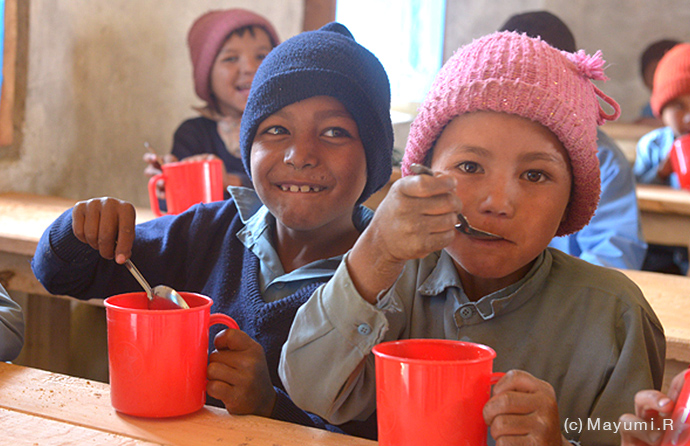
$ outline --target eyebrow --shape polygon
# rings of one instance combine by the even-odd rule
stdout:
[[[321,118],[321,119],[333,117],[340,117],[349,119],[354,121],[354,119],[350,113],[346,110],[338,110],[331,109],[327,110],[319,111],[315,113],[315,117]]]
[[[540,152],[529,152],[525,154],[520,157],[522,161],[542,161],[549,162],[557,164],[566,163],[567,165],[567,161],[562,157],[555,154],[544,152],[538,151]]]
[[[520,161],[524,162],[539,161],[543,161],[558,164],[565,162],[567,165],[567,160],[564,159],[556,154],[549,153],[544,151],[531,151],[520,156]],[[458,147],[459,150],[469,153],[473,153],[479,156],[488,157],[492,157],[493,153],[485,148],[478,146],[463,145]]]

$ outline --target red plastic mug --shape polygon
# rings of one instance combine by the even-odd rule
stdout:
[[[684,373],[684,383],[680,393],[676,401],[671,417],[673,423],[671,427],[664,426],[666,430],[660,446],[686,446],[690,445],[690,369]]]
[[[187,162],[183,161],[164,164],[162,168],[162,173],[151,177],[148,184],[150,206],[155,215],[159,216],[164,215],[161,211],[156,193],[156,183],[162,179],[165,183],[165,198],[167,210],[167,214],[178,214],[183,212],[193,205],[199,203],[206,203],[223,200],[223,165],[221,160],[217,159],[212,160],[192,161]]]
[[[674,171],[678,176],[681,188],[690,190],[690,134],[686,134],[675,140],[670,154],[670,158]]]
[[[409,339],[378,344],[372,349],[375,357],[377,394],[378,437],[380,446],[411,446],[426,445],[443,446],[468,445],[477,446],[486,444],[487,426],[483,418],[482,411],[490,395],[490,386],[501,378],[504,373],[492,373],[493,360],[497,354],[490,347],[475,343],[437,339]]]
[[[239,329],[237,323],[228,316],[220,314],[210,314],[212,299],[195,293],[179,292],[189,305],[189,309],[149,310],[146,293],[138,292],[109,297],[105,300],[109,357],[109,368],[112,406],[118,411],[130,415],[155,418],[179,416],[195,412],[204,406],[206,394],[209,327],[215,324],[223,324],[230,328]]]

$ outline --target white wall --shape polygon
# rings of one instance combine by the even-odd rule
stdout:
[[[597,83],[603,91],[618,101],[622,109],[622,120],[632,120],[637,117],[640,109],[648,99],[648,94],[639,74],[639,55],[650,42],[663,38],[673,38],[683,41],[690,41],[690,1],[686,0],[494,0],[487,1],[466,0],[448,0],[446,15],[446,37],[444,55],[446,60],[460,45],[469,43],[472,39],[491,32],[502,25],[510,15],[520,12],[544,9],[556,14],[569,26],[575,37],[577,46],[591,54],[601,49],[608,66],[606,72],[610,79],[607,83]]]
[[[275,25],[281,38],[285,39],[301,31],[303,16],[303,0],[88,0],[29,0],[29,59],[23,140],[18,159],[0,161],[0,191],[12,190],[80,199],[104,195],[113,195],[143,205],[147,204],[146,181],[143,175],[143,142],[148,141],[163,154],[170,151],[174,129],[186,118],[195,115],[190,106],[202,104],[193,91],[191,65],[186,44],[186,32],[195,18],[210,9],[244,7],[264,15]]]

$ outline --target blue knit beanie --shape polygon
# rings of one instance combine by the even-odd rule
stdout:
[[[257,128],[268,116],[293,103],[317,96],[330,96],[340,101],[356,122],[366,155],[367,167],[367,182],[358,203],[362,202],[388,182],[392,168],[391,162],[393,143],[393,133],[390,115],[390,87],[387,75],[379,60],[365,48],[357,43],[346,27],[338,23],[333,22],[315,31],[304,32],[285,41],[271,51],[261,64],[255,75],[241,123],[240,142],[243,164],[247,173],[251,178],[250,154]]]

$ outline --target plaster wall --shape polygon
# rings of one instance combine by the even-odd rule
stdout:
[[[187,30],[196,17],[211,9],[241,7],[253,10],[265,16],[274,24],[282,40],[300,32],[304,8],[302,0],[136,0],[18,0],[29,2],[29,42],[23,134],[17,157],[0,160],[0,191],[15,191],[55,195],[77,199],[111,195],[142,205],[148,204],[142,157],[145,152],[143,144],[146,140],[162,154],[170,152],[173,132],[183,120],[195,115],[190,106],[202,104],[193,92],[192,73],[186,41]]]
[[[28,57],[22,139],[16,156],[0,159],[0,192],[10,190],[80,199],[105,195],[117,196],[140,205],[147,205],[146,182],[143,171],[144,140],[162,153],[169,153],[175,128],[186,118],[195,115],[190,106],[201,104],[193,92],[190,63],[185,39],[188,28],[197,16],[211,8],[244,7],[261,13],[274,23],[282,40],[300,32],[304,11],[304,0],[138,0],[18,0],[29,2]],[[649,96],[639,76],[638,60],[640,53],[649,42],[668,37],[690,42],[690,1],[679,0],[447,0],[444,60],[458,47],[496,29],[513,13],[546,8],[559,16],[573,29],[578,46],[591,53],[601,49],[608,64],[607,74],[612,80],[598,85],[621,104],[624,120],[633,120]]]
[[[664,38],[672,38],[682,41],[690,41],[690,2],[683,0],[494,0],[487,1],[468,0],[447,0],[444,61],[460,46],[469,43],[472,39],[496,30],[513,14],[533,10],[547,10],[558,16],[569,26],[575,37],[576,45],[591,54],[601,49],[607,64],[606,74],[610,79],[607,83],[597,82],[598,87],[620,103],[622,111],[621,120],[627,121],[634,120],[648,100],[649,94],[641,79],[639,64],[639,56],[649,43]]]

